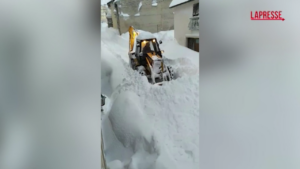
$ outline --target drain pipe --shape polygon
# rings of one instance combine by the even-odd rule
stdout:
[[[120,21],[119,16],[120,18],[119,12],[118,3],[117,2],[119,1],[115,1],[114,4],[116,10],[117,20],[118,27],[119,33],[120,36],[121,34],[120,25]]]
[[[104,152],[104,146],[102,134],[102,129],[101,132],[101,168],[103,169],[107,169],[105,158],[104,154],[103,150]]]

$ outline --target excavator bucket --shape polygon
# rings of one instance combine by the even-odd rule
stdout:
[[[132,26],[130,26],[128,31],[129,33],[129,47],[130,51],[129,49],[130,52],[133,50],[134,46],[135,37],[137,36],[137,32],[135,30]]]

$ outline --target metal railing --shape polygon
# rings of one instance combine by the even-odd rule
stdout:
[[[199,30],[199,16],[195,16],[191,18],[190,17],[190,21],[188,26],[190,30]]]

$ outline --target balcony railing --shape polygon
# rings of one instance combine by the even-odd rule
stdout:
[[[190,30],[199,30],[199,16],[195,16],[191,18],[190,17],[190,21],[188,26]]]

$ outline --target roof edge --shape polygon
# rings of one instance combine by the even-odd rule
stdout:
[[[170,7],[169,5],[169,8],[173,8],[184,4],[195,0],[188,0],[188,1],[175,5],[174,5]]]

